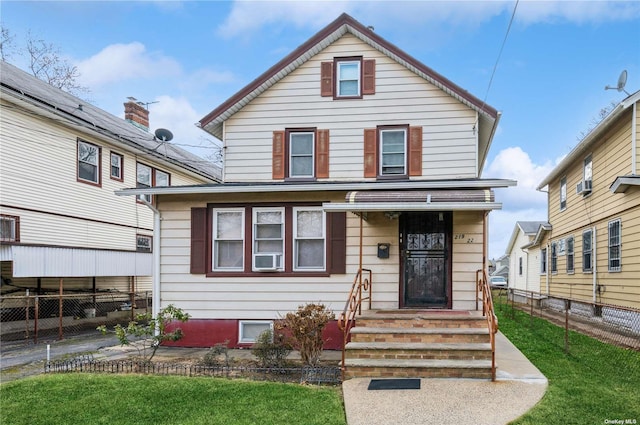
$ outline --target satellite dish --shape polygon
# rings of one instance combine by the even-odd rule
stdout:
[[[618,81],[616,87],[612,87],[607,85],[605,88],[605,90],[615,89],[619,92],[623,92],[623,91],[628,95],[630,94],[624,90],[627,80],[627,71],[623,70],[620,75],[618,79]]]
[[[160,140],[164,142],[169,141],[173,139],[173,135],[169,130],[161,128],[160,128],[155,131],[155,137]]]

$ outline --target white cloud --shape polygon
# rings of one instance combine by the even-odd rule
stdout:
[[[316,29],[325,25],[344,12],[349,13],[365,25],[375,24],[379,26],[417,24],[442,24],[474,28],[492,18],[504,13],[511,15],[514,5],[512,1],[374,1],[343,0],[339,1],[287,1],[281,2],[263,1],[259,2],[235,1],[228,17],[218,29],[218,34],[226,38],[249,35],[260,30],[267,25],[277,24],[282,26],[293,25],[299,28],[309,27]],[[631,20],[640,17],[640,2],[625,1],[526,1],[519,2],[515,20],[526,24],[545,23],[559,21],[581,24]]]
[[[148,52],[143,44],[138,42],[134,42],[127,44],[113,44],[106,47],[95,55],[76,64],[81,75],[81,84],[91,87],[95,87],[111,83],[134,79],[146,79],[153,77],[181,74],[181,67],[178,62],[159,53]]]

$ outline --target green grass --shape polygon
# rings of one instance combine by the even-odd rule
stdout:
[[[496,306],[500,329],[547,378],[549,382],[548,390],[538,405],[513,423],[518,425],[557,424],[596,424],[615,423],[606,421],[621,420],[629,424],[640,423],[640,352],[622,349],[572,331],[569,338],[570,344],[569,355],[564,352],[564,329],[539,318],[531,319],[527,313],[516,310],[514,315],[507,314],[509,307],[503,306]]]
[[[154,424],[215,425],[268,424],[301,424],[346,425],[345,415],[339,388],[301,386],[301,385],[211,378],[167,377],[128,375],[73,374],[42,375],[0,385],[0,423],[4,425],[99,424],[117,425]]]

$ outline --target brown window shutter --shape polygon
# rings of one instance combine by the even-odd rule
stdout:
[[[191,208],[191,253],[190,274],[203,274],[207,272],[207,217],[207,208]]]
[[[333,62],[321,62],[321,96],[325,97],[328,96],[333,96]]]
[[[377,177],[377,139],[376,135],[377,131],[376,129],[364,129],[364,177]]]
[[[330,239],[329,243],[330,251],[330,259],[329,270],[330,274],[346,274],[346,212],[335,212],[333,213],[327,213],[328,221],[328,227],[330,234]]]
[[[272,161],[272,177],[275,181],[275,179],[285,179],[285,131],[274,131],[273,134]]]
[[[329,130],[317,130],[316,151],[316,178],[329,178]]]
[[[367,59],[363,61],[363,84],[362,91],[363,95],[368,95],[375,94],[375,59]]]
[[[409,149],[409,156],[408,160],[409,166],[409,176],[422,176],[422,146],[423,142],[422,133],[422,127],[410,127],[409,132],[410,132]]]

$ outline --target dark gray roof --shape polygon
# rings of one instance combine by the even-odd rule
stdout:
[[[35,77],[4,61],[0,61],[0,80],[3,95],[8,94],[24,98],[32,103],[73,120],[82,122],[88,129],[98,132],[117,141],[128,145],[158,159],[163,160],[213,181],[221,181],[221,169],[213,163],[176,146],[168,142],[160,143],[154,135],[79,98],[61,90]]]
[[[534,234],[538,232],[539,227],[543,225],[545,226],[549,226],[551,225],[547,222],[543,221],[518,221],[517,223],[518,225],[522,230],[525,234]]]

